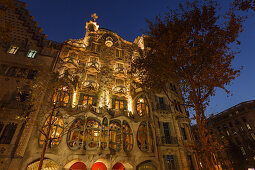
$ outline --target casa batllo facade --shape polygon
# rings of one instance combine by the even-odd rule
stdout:
[[[4,123],[18,120],[15,115],[4,122],[1,131],[0,142],[2,142],[2,138],[8,138],[10,142],[0,143],[1,147],[7,148],[15,145],[10,155],[4,155],[0,152],[2,169],[37,170],[45,138],[44,132],[49,128],[49,123],[52,119],[50,135],[51,139],[46,150],[43,169],[47,170],[68,169],[143,169],[173,170],[182,169],[197,169],[197,165],[194,151],[186,146],[193,143],[190,131],[190,121],[184,108],[180,105],[182,98],[176,82],[169,82],[169,94],[173,102],[169,102],[164,94],[156,94],[137,87],[134,82],[136,78],[131,72],[131,60],[139,56],[146,47],[146,36],[135,38],[134,43],[124,40],[117,34],[109,30],[101,28],[96,21],[97,17],[94,13],[91,20],[86,23],[86,32],[85,37],[77,40],[70,39],[59,45],[43,46],[45,50],[55,50],[56,53],[52,54],[51,60],[45,63],[44,68],[39,70],[36,76],[40,77],[41,70],[53,71],[59,86],[52,91],[50,84],[41,94],[42,99],[30,115],[29,121],[23,121],[24,127],[19,127],[21,123],[17,123],[17,127],[8,132],[14,136],[9,136],[4,133],[8,123]],[[24,4],[16,1],[16,5],[23,4],[20,8],[24,10]],[[44,57],[39,55],[34,60]],[[7,49],[6,55],[10,55]],[[7,115],[6,110],[2,113]],[[58,106],[53,109],[53,105]]]

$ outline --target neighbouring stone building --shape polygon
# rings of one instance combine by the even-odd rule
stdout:
[[[208,127],[213,135],[223,144],[225,145],[225,152],[219,154],[223,167],[230,167],[238,170],[241,169],[255,168],[255,151],[254,153],[255,145],[255,100],[243,102],[213,116],[208,119]]]
[[[72,169],[148,169],[169,170],[198,169],[195,153],[188,145],[193,143],[190,128],[190,122],[184,107],[180,105],[182,101],[181,93],[176,82],[169,82],[169,88],[168,92],[173,102],[169,102],[165,95],[153,93],[137,87],[134,83],[136,76],[131,74],[131,60],[139,56],[146,47],[146,37],[142,36],[135,39],[133,43],[123,39],[116,33],[106,29],[100,28],[96,20],[97,16],[93,14],[91,20],[86,23],[86,32],[85,37],[77,40],[71,39],[59,44],[46,40],[46,37],[25,8],[25,3],[18,1],[13,1],[13,6],[0,5],[0,9],[6,13],[0,19],[0,23],[4,22],[12,25],[11,33],[11,39],[1,44],[0,73],[0,107],[0,168],[14,170],[34,170],[38,167],[47,129],[51,127],[49,143],[46,150],[43,170]],[[56,73],[53,80],[58,82],[58,87],[53,89],[49,84],[44,90],[32,91],[40,96],[32,106],[26,104],[30,96],[31,87],[25,84],[36,80],[35,85],[47,78],[50,72]],[[24,110],[29,110],[26,115],[17,113],[24,113]]]

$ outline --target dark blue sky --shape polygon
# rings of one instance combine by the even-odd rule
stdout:
[[[175,9],[182,0],[89,0],[25,0],[27,7],[31,14],[39,24],[39,27],[43,28],[43,33],[48,34],[48,39],[59,42],[72,38],[76,39],[84,37],[85,33],[85,22],[91,19],[90,15],[95,12],[99,17],[97,21],[100,27],[109,29],[117,33],[126,40],[133,42],[136,37],[141,35],[146,30],[147,26],[145,18],[152,20],[155,16],[160,14],[162,15],[166,12],[168,8]],[[241,102],[255,99],[255,20],[255,16],[250,16],[244,26],[244,31],[240,36],[241,43],[240,50],[241,52],[236,57],[233,63],[234,67],[238,68],[242,66],[244,67],[241,73],[241,76],[232,82],[232,85],[228,88],[232,91],[233,95],[228,97],[221,89],[217,91],[216,96],[212,97],[210,106],[208,108],[207,113],[218,113]],[[230,0],[224,0],[225,3]],[[227,4],[223,4],[224,7]],[[224,8],[220,9],[224,11]]]

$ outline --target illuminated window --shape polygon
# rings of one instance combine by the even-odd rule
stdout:
[[[51,126],[49,138],[49,145],[50,147],[54,147],[58,145],[60,143],[62,135],[63,129],[63,120],[62,116],[58,115],[60,114],[58,112],[54,117],[53,115],[50,121],[50,116],[47,118],[42,128],[42,132],[40,136],[40,140],[39,142],[40,146],[43,146],[45,138],[45,133],[46,135],[49,127],[50,124]]]
[[[108,119],[106,118],[104,118],[102,124],[101,140],[101,148],[104,149],[107,147],[107,143],[108,139],[107,140],[108,134]]]
[[[149,124],[146,122],[142,122],[139,127],[138,130],[137,134],[137,138],[138,146],[141,151],[149,152],[153,152],[154,147],[153,146],[153,137],[151,128],[150,124]]]
[[[100,127],[101,129],[99,121],[96,120],[91,118],[88,118],[86,125],[85,136],[85,146],[87,150],[94,149],[98,147],[99,145]]]
[[[186,131],[184,127],[181,127],[180,130],[181,130],[182,138],[185,140],[187,140],[187,136]]]
[[[35,58],[35,57],[37,53],[37,51],[35,50],[29,50],[27,54],[27,57],[30,58]]]
[[[132,150],[133,146],[133,134],[131,129],[127,121],[124,120],[122,125],[123,141],[123,147],[124,151],[128,152]]]
[[[80,148],[83,142],[84,138],[84,134],[85,122],[83,116],[82,118],[78,118],[74,121],[69,130],[67,140],[68,138],[68,145],[71,149],[75,150]]]
[[[19,47],[15,46],[11,46],[8,50],[7,52],[10,54],[16,54],[17,50],[18,52]]]
[[[15,133],[17,126],[17,124],[15,123],[10,123],[6,125],[1,135],[0,140],[0,144],[10,144]],[[1,129],[3,129],[4,125],[5,124],[1,123]],[[1,134],[1,130],[0,132]]]
[[[109,141],[109,145],[110,149],[112,149],[116,151],[119,151],[121,148],[121,122],[118,120],[112,120],[110,121],[109,132],[109,137],[110,137]]]
[[[79,105],[92,105],[93,104],[93,100],[94,98],[95,97],[91,96],[84,94],[80,94],[79,103]]]
[[[146,104],[144,98],[139,98],[137,101],[136,105],[136,109],[137,113],[139,116],[143,116],[149,112],[148,106]]]
[[[122,110],[127,108],[127,101],[125,100],[112,99],[112,108],[116,110]]]
[[[70,101],[70,91],[68,87],[67,86],[63,86],[58,89],[56,91],[53,95],[53,103],[59,106],[64,106],[64,107],[68,105]]]
[[[122,58],[124,55],[124,51],[119,49],[116,49],[116,57],[118,58]]]

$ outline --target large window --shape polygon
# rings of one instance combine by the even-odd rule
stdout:
[[[83,94],[81,92],[79,100],[79,105],[92,105],[94,100],[94,97],[89,95]]]
[[[49,143],[49,147],[54,147],[58,145],[60,143],[62,135],[63,129],[63,120],[62,116],[58,113],[55,114],[57,115],[53,115],[50,119],[50,116],[48,117],[43,125],[42,130],[43,133],[41,133],[39,143],[41,147],[43,145],[46,138],[46,136],[48,129],[50,126]]]
[[[180,128],[183,140],[187,140],[187,136],[186,132],[185,127],[182,127]]]
[[[88,118],[86,125],[85,136],[85,142],[86,146],[85,144],[86,149],[94,149],[98,147],[99,145],[100,128],[100,124],[99,121],[93,118]]]
[[[161,128],[162,134],[162,143],[165,144],[171,144],[171,137],[170,126],[168,125],[171,125],[167,122],[160,122],[161,126],[162,130]]]
[[[141,122],[141,123],[138,129],[137,135],[138,137],[137,136],[138,147],[139,147],[141,151],[149,152],[153,152],[154,147],[153,146],[153,137],[151,127],[149,123],[145,122]]]
[[[18,125],[14,123],[10,123],[6,125],[1,135],[0,140],[0,144],[10,144],[15,133],[17,126]],[[3,123],[0,123],[0,129],[1,130],[3,129],[4,125]],[[0,133],[2,132],[0,131]]]
[[[109,145],[110,149],[112,149],[116,151],[119,151],[121,148],[121,122],[118,120],[112,120],[110,121],[109,138],[110,136]]]
[[[104,149],[107,147],[108,135],[108,119],[106,118],[104,118],[102,124],[101,140],[101,148]]]
[[[148,112],[149,114],[149,110],[144,98],[140,98],[142,97],[138,98],[137,102],[136,103],[136,109],[137,113],[139,116],[143,116],[147,114]]]
[[[81,118],[79,118],[74,121],[69,130],[68,135],[68,145],[70,148],[76,150],[74,149],[79,149],[82,145],[84,138],[84,134],[85,122],[83,117]]]
[[[67,86],[63,86],[59,88],[58,88],[53,95],[53,103],[59,106],[64,106],[64,107],[68,105],[70,102],[70,90]]]
[[[127,121],[124,120],[122,125],[123,139],[123,147],[124,151],[127,151],[128,152],[132,150],[133,146],[133,134],[131,129]]]
[[[112,108],[116,110],[125,110],[127,107],[127,101],[126,100],[112,99]]]
[[[164,160],[165,168],[167,170],[177,170],[178,169],[178,165],[176,156],[172,155],[165,155],[163,156]]]

